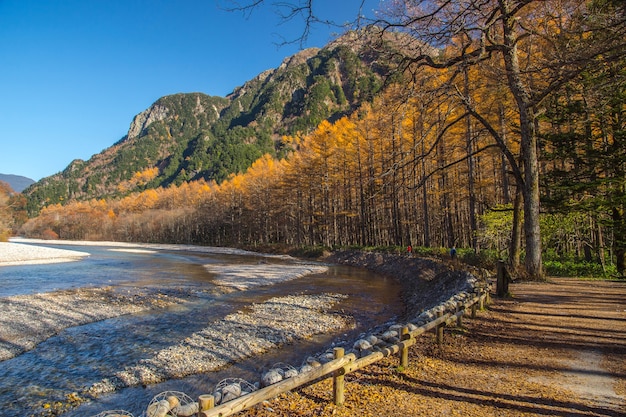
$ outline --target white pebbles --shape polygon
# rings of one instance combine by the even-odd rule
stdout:
[[[207,323],[207,327],[193,334],[176,345],[171,346],[158,352],[152,357],[130,366],[94,385],[88,390],[90,395],[95,395],[134,385],[157,383],[171,378],[217,370],[231,363],[254,356],[297,340],[306,339],[314,335],[342,330],[352,325],[347,319],[337,314],[329,314],[328,310],[346,296],[335,294],[323,294],[319,295],[293,295],[269,299],[265,303],[254,304],[245,312],[240,311],[226,316],[217,322]]]
[[[204,328],[181,341],[157,352],[151,357],[117,370],[111,370],[111,376],[85,389],[90,395],[97,395],[124,387],[161,382],[165,380],[220,369],[230,364],[314,335],[340,331],[355,325],[350,318],[330,312],[331,308],[347,296],[339,294],[316,294],[312,295],[289,295],[270,299],[206,324]],[[143,294],[139,288],[128,294],[119,292],[112,288],[90,288],[0,298],[0,361],[8,359],[31,349],[43,341],[67,328],[128,314],[183,303],[188,300],[152,292]],[[310,263],[279,264],[261,261],[254,264],[209,264],[204,267],[214,276],[213,283],[226,292],[273,284],[327,271],[327,266]],[[79,259],[89,255],[84,252],[56,249],[12,242],[0,244],[0,266],[32,263],[57,262]],[[156,245],[121,245],[112,250],[151,252],[165,248]],[[213,253],[215,248],[205,248]]]
[[[162,308],[181,303],[186,300],[163,294],[145,294],[138,291],[124,294],[115,292],[112,288],[85,288],[30,295],[23,295],[0,298],[0,361],[6,360],[32,349],[38,344],[67,328],[103,320],[128,314],[134,314],[156,308]]]
[[[209,272],[217,275],[214,281],[215,284],[240,290],[246,290],[253,287],[275,284],[279,282],[300,278],[310,274],[323,273],[328,270],[328,266],[313,264],[276,264],[261,263],[257,264],[209,264],[205,265],[205,269]]]
[[[65,262],[78,260],[90,254],[80,251],[60,249],[9,242],[0,242],[0,266],[48,263]]]

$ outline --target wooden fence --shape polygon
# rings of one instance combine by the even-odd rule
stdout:
[[[453,324],[461,327],[463,318],[469,308],[472,319],[476,316],[477,309],[483,309],[485,303],[489,301],[489,293],[487,289],[480,289],[480,292],[476,294],[467,301],[458,303],[454,312],[439,312],[435,319],[411,331],[407,327],[403,328],[399,342],[358,359],[354,353],[344,355],[344,348],[335,348],[333,360],[310,370],[214,407],[214,397],[210,394],[200,396],[198,400],[199,410],[198,417],[225,417],[250,408],[262,402],[312,382],[329,378],[333,378],[333,398],[336,405],[344,404],[344,376],[389,356],[398,355],[400,364],[405,369],[408,365],[408,349],[416,343],[419,336],[431,330],[436,333],[436,339],[439,344],[443,343],[444,327]]]

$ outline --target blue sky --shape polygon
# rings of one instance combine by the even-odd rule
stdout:
[[[132,118],[162,96],[183,92],[200,92],[211,95],[224,96],[261,72],[279,65],[286,58],[301,49],[299,44],[278,46],[282,41],[298,39],[303,29],[303,21],[282,22],[272,5],[276,0],[268,0],[266,6],[247,15],[224,10],[230,3],[224,0],[0,0],[0,173],[25,176],[37,180],[61,171],[74,159],[87,159],[115,143],[126,134]],[[321,17],[341,22],[353,19],[357,14],[361,0],[314,0],[314,10]],[[338,33],[340,29],[317,25],[304,47],[323,46]],[[367,0],[363,13],[371,16],[379,4],[379,0]]]

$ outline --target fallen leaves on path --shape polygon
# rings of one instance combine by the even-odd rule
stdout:
[[[389,358],[346,376],[345,405],[333,406],[331,379],[280,396],[240,415],[263,417],[334,416],[340,417],[357,416],[478,416],[625,416],[626,405],[626,282],[593,282],[559,279],[549,283],[523,283],[510,285],[514,298],[494,301],[488,310],[479,312],[477,319],[465,319],[463,328],[447,328],[443,346],[437,345],[432,334],[423,335],[418,344],[411,348],[409,368],[398,369],[399,358]],[[581,354],[586,352],[603,357],[597,369],[585,368],[580,361]],[[610,392],[600,392],[588,382],[599,376],[609,383]]]

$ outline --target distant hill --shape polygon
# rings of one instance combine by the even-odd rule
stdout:
[[[365,102],[371,101],[381,89],[388,69],[381,63],[389,61],[381,58],[382,52],[369,50],[355,33],[349,33],[321,49],[317,48],[307,49],[285,59],[278,68],[265,71],[236,89],[226,97],[216,97],[198,93],[176,94],[160,98],[146,110],[133,118],[126,136],[88,161],[74,160],[64,171],[41,180],[25,191],[31,216],[47,204],[62,203],[72,200],[121,196],[133,192],[201,179],[221,182],[231,174],[244,171],[263,154],[281,157],[291,150],[291,145],[281,140],[284,135],[309,132],[324,120],[335,120],[352,112]]]
[[[8,174],[0,174],[0,181],[3,181],[9,184],[13,190],[17,192],[21,192],[29,186],[35,183],[35,181],[29,178],[23,176]]]

